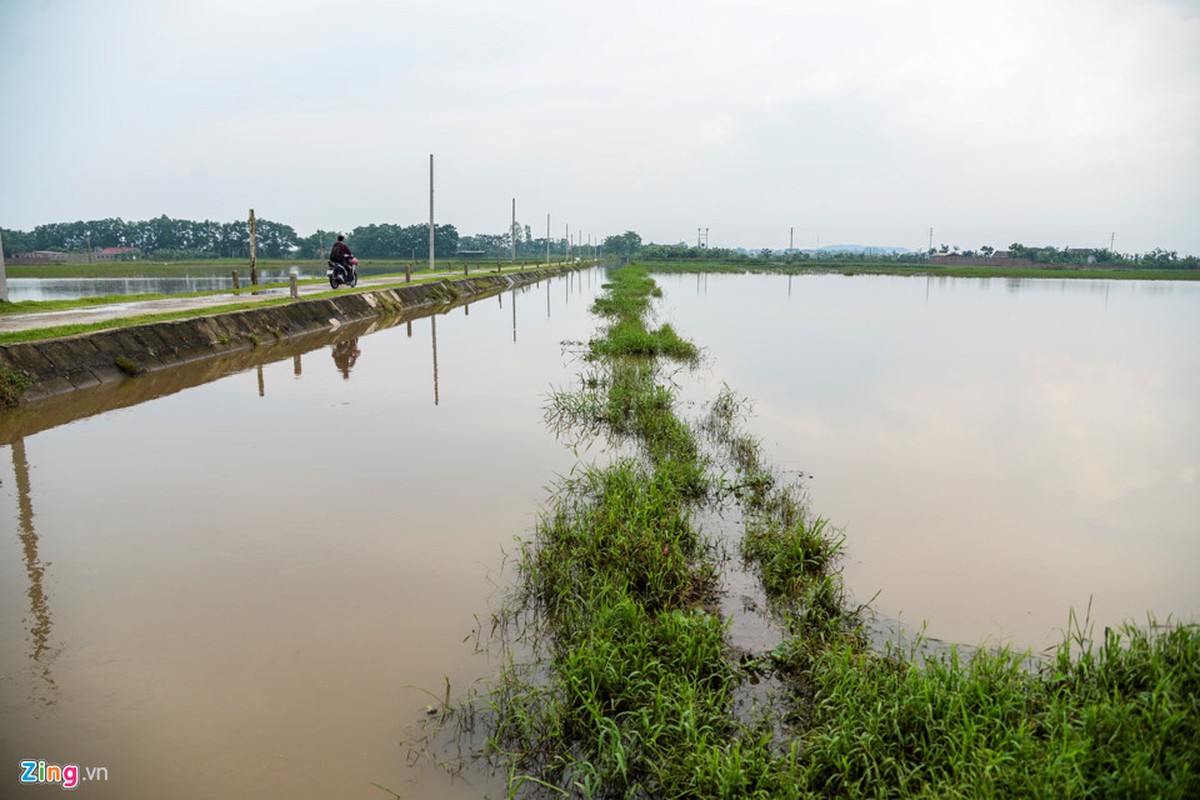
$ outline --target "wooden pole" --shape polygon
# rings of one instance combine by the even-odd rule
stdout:
[[[250,271],[251,285],[258,286],[258,279],[256,263],[256,223],[254,210],[250,208],[249,213],[250,256]]]

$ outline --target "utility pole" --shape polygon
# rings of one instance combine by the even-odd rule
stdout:
[[[569,224],[564,223],[565,233],[564,237],[565,241],[565,261],[570,261],[570,243]]]
[[[933,249],[932,246],[933,236],[934,230],[932,225],[929,230],[929,242],[928,247],[927,254]]]
[[[6,272],[3,251],[2,236],[0,236],[0,302],[8,302],[8,293]]]
[[[789,255],[794,248],[794,225],[789,230]]]
[[[256,222],[254,210],[250,208],[249,213],[250,260],[251,285],[258,285],[258,279],[256,263]]]
[[[434,271],[435,265],[434,212],[434,155],[430,153],[430,207],[429,230],[429,269],[431,273]],[[435,405],[436,403],[436,387],[435,389]]]
[[[515,197],[512,200],[512,218],[510,234],[511,242],[511,260],[514,264],[516,261],[516,251],[517,233],[515,211]]]
[[[550,264],[550,247],[551,227],[550,214],[547,212],[547,226],[546,249],[546,263],[548,267]]]
[[[1110,234],[1110,241],[1109,252],[1114,254],[1115,235],[1115,231]]]

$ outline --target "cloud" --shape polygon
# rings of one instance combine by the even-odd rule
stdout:
[[[225,219],[233,206],[271,206],[299,230],[390,220],[407,224],[420,219],[428,154],[438,155],[442,206],[463,232],[501,230],[513,195],[530,220],[549,214],[600,235],[635,228],[648,240],[676,241],[707,224],[720,245],[781,246],[794,225],[812,240],[920,246],[932,224],[939,239],[973,247],[986,243],[1106,244],[1112,230],[1125,252],[1158,246],[1199,253],[1200,170],[1200,13],[1189,3],[1056,0],[1049,2],[760,2],[452,3],[213,2],[200,5],[129,0],[100,4],[14,0],[0,11],[11,44],[0,55],[0,102],[25,124],[9,125],[0,173],[25,189],[0,199],[0,224],[13,227],[92,216],[144,217],[168,212]]]

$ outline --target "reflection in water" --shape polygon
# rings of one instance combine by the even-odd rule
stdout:
[[[32,404],[24,412],[0,412],[0,445],[23,439],[40,488],[33,506],[22,475],[22,518],[36,524],[18,526],[17,488],[11,477],[2,488],[10,554],[0,584],[7,639],[0,651],[0,759],[8,764],[34,751],[110,768],[111,781],[88,786],[89,798],[153,796],[326,798],[376,794],[372,780],[415,797],[464,798],[504,794],[503,778],[472,787],[449,785],[440,770],[407,766],[395,743],[424,719],[425,687],[467,686],[493,669],[462,640],[494,595],[509,536],[529,528],[549,475],[566,473],[576,458],[542,428],[543,391],[572,376],[559,342],[584,339],[595,326],[576,284],[574,312],[554,311],[554,325],[527,315],[518,345],[494,331],[512,315],[480,300],[473,315],[437,325],[436,403],[443,361],[452,369],[453,402],[431,409],[419,381],[433,353],[405,336],[406,323],[368,335],[373,358],[348,381],[328,369],[329,348],[340,339],[367,336],[365,322],[290,338]],[[304,487],[328,471],[330,452],[353,461],[356,487],[352,503]],[[362,424],[328,425],[330,398],[345,398]],[[245,385],[260,364],[275,386],[269,398],[246,397]],[[43,669],[55,649],[51,709],[30,700],[48,694]],[[293,379],[297,355],[317,361]],[[398,519],[395,486],[404,486],[403,520]],[[431,312],[420,308],[413,327]]]
[[[21,541],[29,583],[30,612],[27,618],[29,626],[30,659],[34,662],[41,683],[32,685],[32,698],[44,708],[56,703],[57,685],[51,673],[51,666],[59,652],[50,645],[52,621],[43,584],[47,565],[41,561],[38,552],[38,539],[34,526],[34,514],[31,497],[29,470],[25,452],[24,438],[11,442],[12,456],[18,494],[18,536]]]
[[[517,342],[517,322],[516,299],[516,290],[514,287],[512,294],[512,320],[513,342]]]
[[[354,366],[361,351],[358,346],[358,337],[335,342],[332,347],[332,357],[338,370],[342,373],[343,379],[348,380],[350,376],[350,371]]]
[[[256,366],[258,389],[258,397],[265,397],[265,383],[263,366],[260,364]]]
[[[782,278],[710,275],[718,291],[706,300],[701,279],[658,275],[678,329],[702,332],[713,366],[686,390],[706,402],[723,382],[754,399],[753,427],[785,468],[812,468],[821,478],[810,485],[815,510],[847,530],[846,579],[862,600],[881,592],[871,607],[911,628],[929,620],[928,636],[971,644],[988,640],[1038,648],[1056,643],[1069,609],[1089,607],[1097,630],[1149,614],[1195,616],[1200,610],[1200,589],[1185,564],[1200,563],[1199,425],[1191,407],[1200,391],[1200,350],[1186,345],[1199,330],[1200,287],[1179,281],[1147,291],[1141,282],[1075,280],[1063,281],[841,276],[798,276],[794,297],[780,297]],[[821,343],[763,351],[762,340]]]
[[[295,377],[302,377],[302,363],[301,354],[297,353],[293,357],[293,373]]]
[[[437,315],[435,314],[430,316],[431,324],[432,352],[433,356],[433,378],[435,406],[439,405],[438,365],[437,352],[437,340],[436,321]]]

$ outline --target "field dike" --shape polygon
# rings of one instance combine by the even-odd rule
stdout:
[[[595,339],[582,344],[578,387],[550,395],[546,420],[563,439],[578,446],[600,440],[605,463],[580,463],[556,487],[531,536],[512,555],[515,577],[502,606],[476,633],[479,646],[500,665],[498,673],[454,701],[448,684],[409,747],[416,762],[426,757],[468,781],[477,770],[502,777],[509,797],[752,798],[849,797],[1197,797],[1200,788],[1200,632],[1193,624],[1129,625],[1094,638],[1087,622],[1073,618],[1059,650],[1046,660],[1000,648],[938,651],[871,645],[865,632],[867,610],[849,603],[838,567],[841,535],[807,508],[803,484],[785,481],[762,460],[758,442],[739,428],[748,403],[726,388],[691,422],[679,417],[670,375],[699,359],[698,349],[668,326],[648,327],[658,289],[643,268],[616,270],[592,309],[603,321]],[[758,651],[732,640],[738,614],[722,599],[732,573],[756,580],[775,639]]]
[[[0,345],[0,398],[6,406],[24,403],[106,383],[123,381],[134,376],[294,338],[304,334],[373,318],[402,316],[478,299],[552,277],[562,270],[542,269],[356,292],[191,318],[116,328],[47,340]]]

